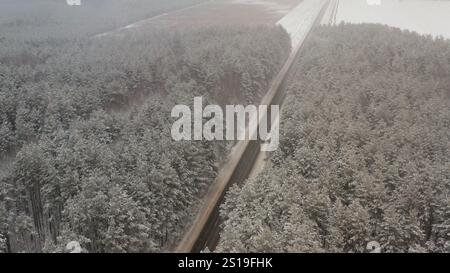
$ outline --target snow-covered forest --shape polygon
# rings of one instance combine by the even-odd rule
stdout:
[[[270,159],[267,167],[258,177],[249,180],[241,187],[234,187],[228,194],[221,213],[225,220],[219,251],[230,252],[365,252],[368,241],[378,241],[384,252],[450,252],[450,42],[376,25],[340,25],[333,27],[321,27],[316,29],[297,63],[298,69],[290,78],[288,93],[282,114],[280,148]]]
[[[63,33],[51,32],[47,35],[33,22],[19,21],[2,22],[0,37],[0,229],[1,251],[16,252],[61,252],[69,241],[77,240],[87,252],[150,252],[163,250],[175,240],[188,223],[208,185],[212,182],[232,143],[218,142],[173,142],[169,131],[173,120],[170,116],[172,106],[181,103],[190,104],[194,95],[200,95],[217,104],[257,102],[286,58],[290,48],[289,35],[279,27],[213,27],[180,31],[157,28],[118,37],[92,38],[81,30],[70,38]],[[39,30],[37,35],[29,35],[27,28]],[[43,18],[42,24],[57,27]]]
[[[339,23],[338,9],[344,1],[284,0],[247,1],[223,0],[83,0],[81,5],[69,5],[66,0],[0,0],[0,253],[43,253],[77,252],[100,253],[173,252],[180,250],[214,252],[372,252],[367,243],[376,242],[378,252],[450,252],[450,40],[438,35],[424,35],[383,25]],[[194,97],[202,97],[203,105],[257,107],[260,103],[281,108],[280,123],[270,119],[266,125],[280,130],[280,146],[274,153],[260,150],[263,140],[221,141],[175,141],[170,133],[176,118],[170,116],[175,105],[193,106]],[[250,135],[260,129],[263,115],[259,115],[259,124],[248,125]],[[244,109],[242,120],[252,122],[251,113]],[[369,2],[360,0],[366,10]],[[393,16],[408,25],[407,20]]]

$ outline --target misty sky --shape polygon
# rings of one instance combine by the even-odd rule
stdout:
[[[381,5],[368,5],[366,0],[341,0],[337,17],[338,22],[343,21],[355,23],[367,22],[370,23],[380,23],[415,31],[421,34],[431,34],[435,36],[440,35],[450,39],[450,1],[433,1],[413,0],[405,1],[397,0],[381,0]]]

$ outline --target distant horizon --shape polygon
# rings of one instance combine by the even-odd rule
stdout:
[[[80,0],[0,0],[0,253],[117,253],[143,253],[150,271],[160,268],[172,272],[285,272],[285,266],[298,271],[305,253],[450,253],[450,1],[414,0]],[[321,263],[330,263],[326,256],[319,256]]]
[[[339,6],[337,16],[337,23],[343,22],[352,23],[378,23],[400,28],[404,30],[414,31],[423,35],[442,36],[450,40],[450,9],[450,1],[442,0],[381,0],[381,5],[368,5],[366,0],[341,0]]]

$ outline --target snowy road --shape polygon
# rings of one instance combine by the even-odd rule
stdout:
[[[317,17],[322,8],[326,1],[327,0],[305,0],[301,3],[281,19],[276,24],[283,26],[290,35],[291,36],[293,48],[299,46],[303,41],[307,35],[314,24]]]
[[[330,4],[327,9],[323,18],[321,24],[326,25],[333,25],[337,23],[337,16],[340,4],[340,1],[338,0],[331,0]]]
[[[327,1],[328,0],[305,0],[280,20],[276,23],[284,27],[291,37],[293,51],[286,64],[285,67],[291,67],[299,49],[305,40],[310,31],[316,22],[317,18]],[[260,151],[249,174],[250,178],[256,177],[259,173],[263,171],[266,161],[268,157],[266,152]],[[276,94],[270,94],[277,92],[277,86],[271,88],[268,93],[268,97],[264,98],[262,104],[270,104]],[[329,13],[325,12],[320,22],[324,20],[329,21],[333,17],[333,13]],[[286,71],[280,71],[280,82],[289,69],[290,68],[286,68]],[[334,5],[335,0],[331,0],[329,7]],[[273,81],[277,83],[277,80]]]
[[[193,223],[189,228],[174,251],[182,253],[202,251],[205,247],[209,247],[210,250],[214,250],[220,238],[220,225],[221,221],[219,211],[220,206],[224,199],[226,191],[231,185],[241,183],[251,175],[256,175],[264,166],[264,159],[265,155],[260,153],[260,142],[245,140],[237,143],[229,157],[226,163],[220,171],[216,180],[211,186],[197,215]],[[283,93],[283,84],[306,38],[315,24],[320,23],[321,17],[325,10],[325,4],[329,4],[329,0],[305,0],[285,16],[277,23],[286,29],[291,36],[293,41],[293,49],[285,64],[273,81],[267,93],[262,100],[261,104],[266,105],[274,105],[281,104]]]

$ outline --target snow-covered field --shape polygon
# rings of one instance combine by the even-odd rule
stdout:
[[[175,27],[198,27],[214,25],[258,25],[265,24],[270,25],[275,23],[297,6],[303,0],[208,0],[192,6],[177,10],[172,11],[139,21],[112,31],[100,34],[95,37],[99,37],[114,34],[118,34],[125,30],[138,30],[150,26],[162,26],[170,28]]]
[[[353,23],[379,23],[401,28],[417,32],[421,34],[429,34],[435,36],[442,36],[450,39],[450,1],[398,0],[380,0],[380,5],[369,5],[367,0],[340,0],[337,16],[337,23],[343,21]]]

